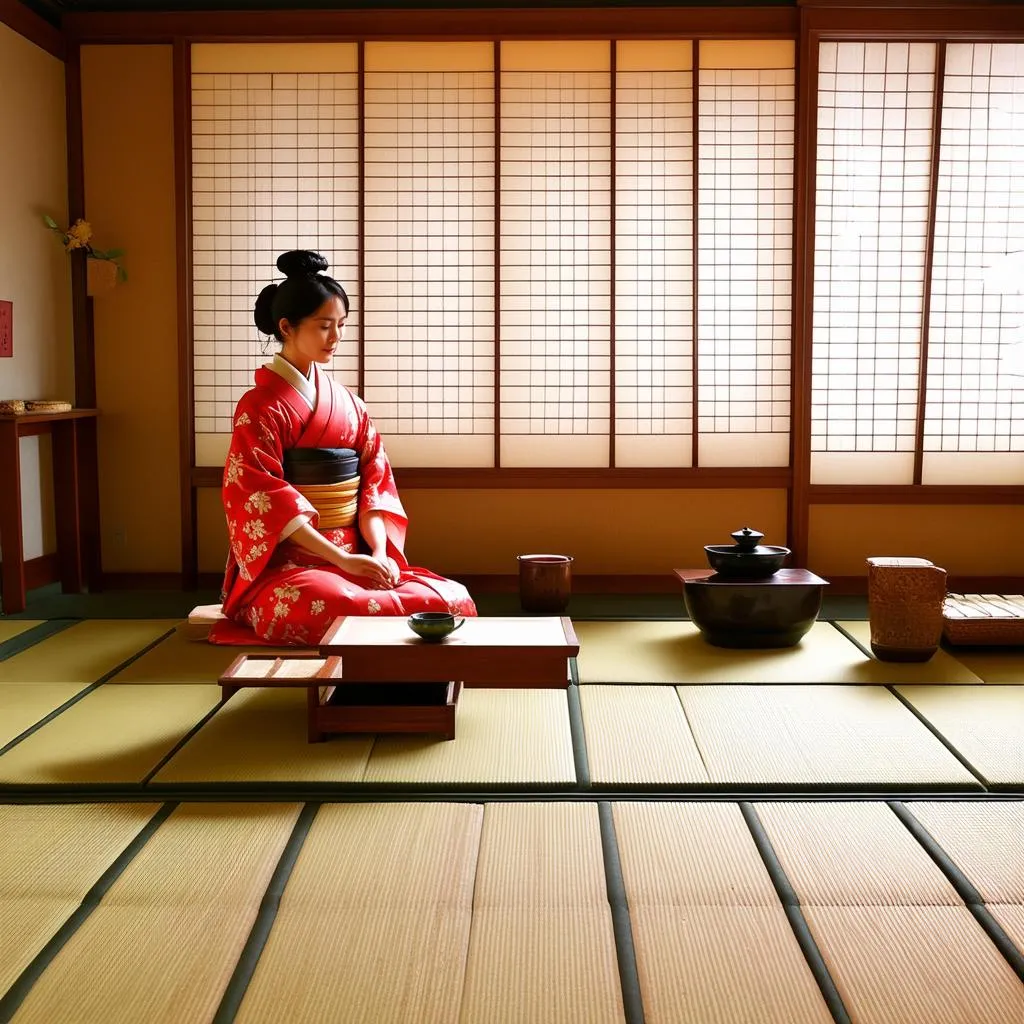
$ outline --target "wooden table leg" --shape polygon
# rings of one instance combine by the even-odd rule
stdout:
[[[79,519],[80,501],[77,438],[74,420],[63,420],[52,423],[52,439],[54,498],[57,546],[62,590],[67,593],[81,593],[83,588],[82,555],[82,541]]]
[[[102,567],[98,473],[97,422],[94,417],[74,419],[78,465],[79,510],[78,515],[79,529],[82,547],[81,563],[85,586],[91,593],[101,591]]]
[[[20,457],[17,423],[14,419],[0,420],[0,481],[4,482],[0,490],[0,556],[2,560],[2,601],[0,607],[5,614],[23,611],[26,605],[26,589],[22,527]]]
[[[321,729],[319,723],[320,689],[319,685],[307,686],[307,738],[309,743],[321,742],[324,738],[324,734]]]

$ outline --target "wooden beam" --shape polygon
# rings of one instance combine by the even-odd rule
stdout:
[[[64,33],[58,28],[52,25],[18,0],[0,0],[0,22],[56,58],[65,60],[67,50]]]
[[[191,474],[195,459],[192,310],[192,183],[191,166],[192,152],[190,108],[191,78],[190,45],[178,39],[173,45],[173,129],[174,133],[177,306],[180,513],[181,519],[181,567],[185,589],[195,589],[198,575],[198,550],[196,493],[191,484]]]
[[[92,43],[139,43],[170,42],[181,37],[195,42],[280,40],[297,41],[410,40],[576,39],[683,38],[793,38],[797,27],[797,12],[792,6],[756,6],[742,9],[717,7],[555,8],[451,10],[296,10],[132,12],[68,12],[62,22],[71,39]]]
[[[910,505],[1024,505],[1024,486],[976,485],[812,485],[809,489],[808,499],[810,505],[842,504],[865,504],[889,506]]]

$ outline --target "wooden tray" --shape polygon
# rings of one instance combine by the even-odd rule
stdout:
[[[947,642],[956,645],[1024,645],[1024,596],[1019,595],[969,594],[947,594],[943,609],[943,631]]]

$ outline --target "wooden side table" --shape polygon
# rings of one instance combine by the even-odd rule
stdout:
[[[19,441],[21,437],[48,434],[52,437],[53,482],[59,571],[63,591],[77,593],[98,587],[100,575],[100,549],[96,435],[97,409],[74,409],[67,412],[14,415],[0,415],[0,548],[2,552],[2,592],[0,610],[7,614],[23,611],[26,605],[26,585],[24,555]]]

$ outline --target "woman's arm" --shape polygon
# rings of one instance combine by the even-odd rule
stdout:
[[[362,513],[359,518],[359,525],[360,531],[371,551],[373,559],[384,567],[389,574],[389,578],[392,583],[398,583],[399,571],[397,566],[387,553],[387,535],[384,514],[376,510],[369,510]]]
[[[298,527],[287,539],[352,576],[365,577],[370,584],[389,589],[393,584],[391,569],[386,562],[382,562],[375,557],[344,552],[320,533],[307,522]]]

